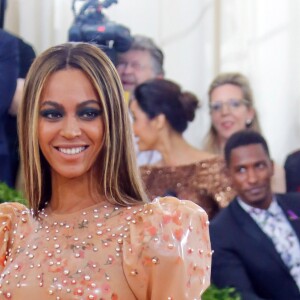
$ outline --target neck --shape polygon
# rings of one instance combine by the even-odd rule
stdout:
[[[104,197],[100,195],[96,190],[96,188],[92,188],[88,176],[76,178],[68,179],[70,178],[63,178],[57,174],[52,174],[52,197],[50,203],[51,210],[57,213],[70,213],[75,212],[93,205],[100,202],[104,200]]]
[[[170,131],[164,135],[159,141],[155,150],[159,151],[162,156],[162,160],[156,165],[163,166],[177,166],[190,164],[195,162],[201,160],[201,157],[206,155],[199,150],[195,148],[186,142],[182,135],[174,131]]]
[[[218,137],[219,153],[221,156],[224,156],[224,151],[225,145],[228,139],[226,139],[222,137]]]

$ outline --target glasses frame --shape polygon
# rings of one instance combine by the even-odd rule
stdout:
[[[228,100],[223,102],[221,101],[216,101],[213,103],[209,103],[209,107],[210,113],[220,113],[223,111],[223,107],[226,106],[231,111],[233,111],[238,109],[243,105],[247,106],[248,108],[250,105],[250,101],[246,99],[230,99]],[[219,105],[218,107],[216,106]]]

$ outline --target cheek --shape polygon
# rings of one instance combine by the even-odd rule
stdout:
[[[221,119],[220,115],[215,114],[211,114],[211,121],[214,127],[218,127],[220,123]]]
[[[45,124],[45,122],[41,121],[39,121],[38,128],[38,141],[41,148],[44,148],[51,140],[55,135],[55,133],[57,130],[53,124]]]
[[[235,175],[230,177],[233,179],[231,180],[233,188],[236,190],[241,190],[243,188],[244,184],[244,183],[246,180],[245,176],[243,175]]]
[[[136,76],[137,82],[138,84],[142,83],[155,77],[155,75],[152,71],[148,70],[144,70],[146,71],[138,72],[137,71]]]
[[[133,124],[133,130],[135,135],[139,137],[142,136],[144,136],[148,130],[147,120],[143,119],[137,119]]]
[[[233,115],[239,124],[242,125],[243,129],[245,126],[245,125],[247,118],[248,115],[246,110],[241,110],[243,111],[238,111],[234,113],[233,114]]]
[[[90,131],[90,138],[94,140],[95,142],[95,144],[102,145],[104,141],[105,132],[104,127],[104,125],[102,121],[101,122],[101,123],[94,127],[91,126]]]

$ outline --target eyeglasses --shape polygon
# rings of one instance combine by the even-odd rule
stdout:
[[[117,63],[117,67],[120,71],[120,69],[125,70],[129,65],[133,70],[137,71],[140,71],[148,67],[148,65],[145,65],[140,63],[136,61],[120,61]]]
[[[209,104],[210,110],[213,113],[218,113],[222,111],[224,106],[228,106],[227,107],[230,111],[234,111],[241,107],[243,105],[249,105],[250,103],[248,100],[244,99],[229,99],[229,100],[225,102],[217,101]]]

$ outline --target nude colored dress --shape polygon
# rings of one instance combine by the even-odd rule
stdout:
[[[149,199],[153,199],[156,197],[170,195],[175,196],[181,199],[189,199],[201,206],[207,213],[210,219],[218,212],[220,208],[226,207],[234,197],[236,193],[231,187],[230,179],[225,175],[225,163],[223,158],[217,156],[212,158],[200,161],[192,164],[173,167],[160,167],[152,165],[147,165],[140,167],[141,176],[144,182],[146,191]]]
[[[207,214],[191,201],[183,201],[170,197],[165,197],[148,204],[129,207],[118,207],[108,203],[101,203],[75,213],[59,215],[54,213],[48,208],[40,212],[39,217],[35,220],[28,209],[17,203],[0,204],[0,299],[27,300],[93,299],[102,300],[128,300],[139,299],[168,300],[201,299],[201,295],[210,283],[211,250],[208,229]]]

